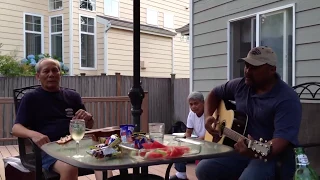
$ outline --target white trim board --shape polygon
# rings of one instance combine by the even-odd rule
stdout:
[[[70,0],[69,3],[69,71],[70,76],[73,76],[74,68],[73,70],[74,65],[73,58],[73,8],[70,8],[71,7],[73,7],[73,0]]]
[[[190,0],[189,3],[190,8],[189,9],[189,57],[190,65],[189,63],[190,68],[189,73],[189,92],[191,93],[193,90],[193,58],[193,8],[193,0]]]
[[[96,18],[95,16],[91,16],[82,14],[79,14],[79,21],[78,19],[79,25],[79,70],[89,70],[89,71],[93,70],[97,70],[97,23]],[[81,34],[87,34],[91,35],[93,34],[94,38],[94,66],[93,68],[89,67],[82,67],[81,64]],[[81,32],[81,16],[94,19],[94,33],[92,33]]]
[[[23,44],[24,42],[23,46],[24,58],[28,57],[27,56],[26,51],[26,33],[28,32],[37,34],[41,34],[41,53],[44,54],[44,19],[43,15],[36,14],[24,12],[23,15]],[[25,19],[26,21],[25,16],[27,15],[36,16],[41,18],[41,32],[39,32],[27,31],[25,28]],[[35,55],[37,55],[36,53]]]
[[[65,47],[64,44],[64,19],[63,14],[61,14],[57,15],[49,16],[49,22],[48,20],[49,24],[49,53],[51,57],[52,55],[52,51],[51,51],[52,49],[51,44],[52,38],[51,40],[51,35],[57,34],[61,34],[62,36],[62,62],[65,63],[64,59],[65,57],[64,50],[65,52],[64,47]],[[52,34],[52,25],[51,18],[53,18],[54,17],[61,17],[62,19],[62,30],[61,32]]]
[[[295,84],[295,73],[296,69],[295,60],[295,41],[296,30],[295,32],[296,25],[295,20],[296,22],[295,11],[295,3],[291,3],[286,5],[275,8],[270,9],[252,14],[235,18],[228,20],[227,29],[227,79],[229,82],[230,78],[232,69],[231,68],[231,43],[230,34],[231,28],[231,23],[237,21],[244,19],[254,17],[255,15],[256,19],[256,39],[260,39],[260,33],[259,18],[261,14],[271,13],[277,11],[284,10],[288,8],[292,8],[292,14],[293,12],[292,19],[293,22],[292,27],[292,86],[296,85]],[[256,46],[259,46],[259,41],[256,41]]]

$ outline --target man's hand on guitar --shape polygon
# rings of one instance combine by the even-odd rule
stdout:
[[[209,115],[206,119],[205,128],[211,135],[215,137],[215,136],[219,135],[219,131],[215,130],[216,129],[216,125],[217,121],[214,117],[210,116]]]
[[[237,143],[234,144],[234,147],[237,152],[241,154],[249,157],[252,158],[254,157],[254,152],[246,146],[245,140],[244,138],[240,138],[237,142]],[[254,140],[249,134],[248,137],[250,140]]]

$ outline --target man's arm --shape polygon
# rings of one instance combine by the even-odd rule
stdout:
[[[274,121],[275,129],[273,137],[272,141],[271,139],[272,145],[272,152],[271,156],[273,156],[283,152],[290,144],[297,145],[298,134],[299,132],[302,115],[302,109],[301,104],[299,101],[295,100],[287,100],[285,101],[280,103],[276,108],[275,118]]]
[[[193,128],[187,128],[185,135],[187,137],[191,137],[191,136],[193,132]]]
[[[31,121],[32,117],[30,117],[30,112],[28,108],[30,108],[31,103],[29,94],[26,94],[20,103],[16,118],[15,123],[12,128],[12,132],[14,136],[24,138],[30,138],[40,147],[44,144],[50,142],[49,138],[46,136],[38,132],[31,130],[25,127],[29,127],[31,124],[30,119]]]
[[[76,113],[75,112],[75,117],[73,118],[77,118],[84,119],[85,121],[86,128],[90,128],[89,129],[93,128],[94,122],[94,120],[92,114],[86,111],[86,107],[85,107],[81,97],[77,92],[77,97],[76,95],[77,101],[76,101],[78,104],[78,109]],[[82,109],[85,112],[81,112]],[[81,116],[83,117],[80,117]]]
[[[192,132],[193,134],[194,123],[194,119],[193,115],[194,116],[192,111],[190,109],[187,119],[187,129],[185,135],[187,137],[191,137]]]
[[[234,100],[237,87],[241,80],[241,78],[239,78],[231,80],[224,84],[216,87],[210,92],[205,100],[204,111],[205,123],[205,127],[208,132],[212,135],[216,134],[217,132],[216,133],[213,127],[212,129],[212,124],[213,124],[215,120],[212,116],[218,107],[221,100]]]

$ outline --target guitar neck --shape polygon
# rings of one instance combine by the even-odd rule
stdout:
[[[224,126],[223,133],[224,135],[233,140],[237,142],[240,138],[246,139],[245,140],[247,144],[249,141],[249,139],[233,130],[229,128],[225,127]]]

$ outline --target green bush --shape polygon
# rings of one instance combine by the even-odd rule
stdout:
[[[0,75],[5,76],[32,76],[36,74],[35,70],[35,66],[36,64],[40,59],[50,57],[50,55],[48,54],[30,55],[20,61],[18,61],[15,55],[1,55],[1,50],[0,52]],[[57,57],[53,57],[53,59],[55,59],[60,62],[61,70],[61,71],[63,75],[68,73],[69,69],[62,61],[61,58]],[[0,49],[3,45],[2,42],[1,44],[0,42]]]

